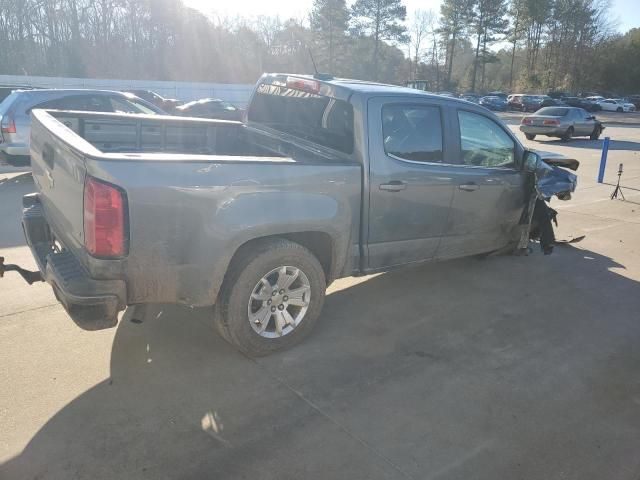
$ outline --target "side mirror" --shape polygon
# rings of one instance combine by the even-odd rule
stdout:
[[[594,120],[597,118],[593,115],[591,115],[586,118],[589,120]]]
[[[541,157],[536,153],[531,151],[526,151],[524,157],[524,170],[531,173],[536,172],[539,166],[541,161]]]

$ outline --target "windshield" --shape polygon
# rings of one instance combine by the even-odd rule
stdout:
[[[279,131],[321,144],[326,147],[332,148],[348,154],[353,153],[353,108],[350,103],[329,97],[275,85],[261,84],[257,89],[250,106],[248,113],[248,120],[259,123]]]
[[[546,107],[541,109],[536,112],[536,115],[549,116],[563,117],[564,116],[568,113],[570,109],[566,108],[552,107]]]

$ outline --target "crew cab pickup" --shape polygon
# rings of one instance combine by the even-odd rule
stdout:
[[[86,330],[116,326],[119,312],[130,305],[160,303],[212,306],[212,318],[222,336],[250,355],[262,355],[290,345],[306,335],[320,316],[326,288],[334,279],[424,263],[527,246],[535,205],[555,194],[566,199],[575,188],[576,176],[563,169],[546,165],[538,154],[526,150],[512,133],[492,112],[467,102],[400,87],[331,78],[266,73],[256,85],[244,123],[163,116],[34,110],[31,143],[32,169],[37,192],[24,198],[23,227],[43,279],[49,283],[72,318]]]

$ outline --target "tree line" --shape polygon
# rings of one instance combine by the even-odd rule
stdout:
[[[401,84],[414,79],[425,80],[431,90],[485,91],[494,89],[543,91],[550,90],[616,90],[628,92],[640,86],[640,30],[634,29],[623,35],[616,33],[610,21],[607,0],[443,0],[439,12],[417,10],[409,16],[401,0],[356,0],[348,6],[345,0],[314,0],[310,13],[302,18],[259,17],[255,18],[221,18],[188,8],[178,0],[0,0],[0,74],[19,74],[244,83],[252,83],[265,71],[311,73],[316,69],[339,76]]]

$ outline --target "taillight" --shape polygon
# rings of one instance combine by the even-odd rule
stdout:
[[[543,123],[543,125],[549,125],[556,126],[560,124],[561,123],[557,120],[544,120]]]
[[[120,257],[125,255],[127,247],[126,223],[126,198],[125,193],[115,186],[108,184],[88,176],[85,178],[84,193],[84,225],[85,247],[92,256],[101,257]]]
[[[533,123],[532,119],[528,118],[523,118],[521,122],[524,125],[531,125]]]
[[[2,116],[2,120],[0,123],[0,129],[2,133],[9,133],[16,134],[16,128],[14,118],[11,113],[7,113],[6,116]]]

